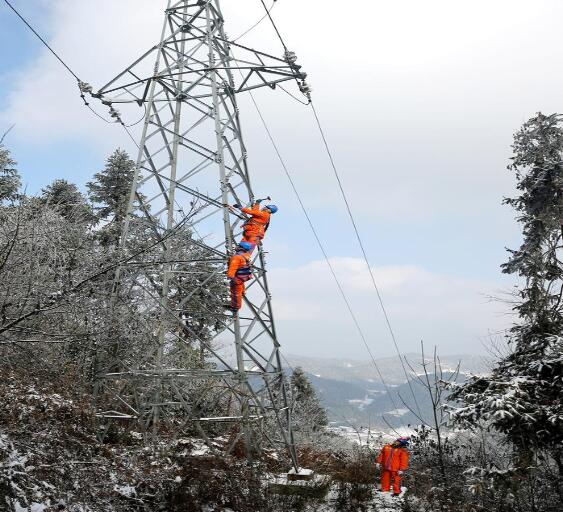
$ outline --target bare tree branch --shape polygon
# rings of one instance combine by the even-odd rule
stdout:
[[[0,144],[2,144],[5,138],[14,127],[15,127],[15,123],[14,123],[5,131],[0,139]]]

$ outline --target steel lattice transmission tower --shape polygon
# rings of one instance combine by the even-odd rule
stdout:
[[[140,222],[158,238],[159,262],[129,286],[142,296],[147,311],[156,311],[153,344],[147,350],[141,367],[130,367],[118,357],[107,366],[106,381],[118,381],[116,398],[124,407],[102,413],[107,417],[136,417],[155,427],[166,415],[166,406],[183,407],[187,423],[194,424],[205,438],[208,426],[217,422],[232,422],[241,426],[229,449],[243,438],[247,447],[257,447],[264,434],[260,428],[267,422],[276,426],[268,439],[274,445],[287,447],[295,466],[296,461],[290,412],[267,278],[265,257],[261,249],[254,252],[254,278],[250,283],[240,315],[200,311],[198,319],[211,326],[205,336],[196,330],[190,320],[191,303],[205,291],[206,283],[225,272],[225,264],[239,237],[243,218],[232,213],[226,205],[235,203],[250,204],[255,198],[251,184],[237,103],[237,94],[261,87],[275,88],[276,83],[296,80],[302,92],[307,93],[308,88],[292,53],[279,58],[227,41],[224,30],[224,21],[218,0],[169,0],[160,42],[93,95],[110,106],[113,116],[119,119],[118,108],[127,108],[123,104],[135,104],[146,108],[140,141],[136,171],[121,243],[125,247],[134,222]],[[168,368],[165,355],[172,350],[193,349],[195,344],[215,362],[214,366],[197,369]],[[190,394],[195,381],[205,382],[229,409],[224,414],[202,418],[198,412],[201,408]],[[177,278],[192,263],[200,271],[204,262],[210,274],[178,302],[170,298]],[[200,249],[198,258],[190,261],[174,261],[175,240],[185,227],[193,235],[191,243]],[[115,279],[118,286],[125,270],[121,269]],[[137,263],[133,254],[127,264]]]

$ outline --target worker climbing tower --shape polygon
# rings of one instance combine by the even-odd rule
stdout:
[[[248,453],[258,450],[263,443],[286,448],[296,466],[291,419],[274,320],[264,252],[261,248],[253,253],[254,280],[250,281],[242,310],[237,315],[207,303],[210,285],[221,288],[226,303],[225,263],[235,248],[244,218],[227,207],[235,203],[251,204],[255,198],[251,184],[236,95],[261,87],[275,88],[278,83],[294,80],[303,94],[309,93],[305,78],[290,51],[280,58],[228,41],[219,0],[169,0],[160,42],[93,95],[109,107],[112,116],[119,122],[127,109],[145,108],[137,164],[121,241],[122,264],[116,274],[114,293],[116,302],[124,292],[134,297],[153,330],[143,346],[144,359],[132,366],[124,355],[118,339],[107,352],[109,359],[101,365],[106,393],[113,390],[116,407],[99,414],[105,418],[136,418],[156,434],[171,410],[183,409],[184,425],[196,429],[207,441],[220,423],[231,423],[233,435],[226,450],[232,450],[243,441]],[[133,246],[132,239],[145,241],[143,250]],[[186,365],[170,367],[171,353],[176,364],[185,359]],[[198,364],[194,364],[194,354],[202,355]],[[137,269],[131,282],[129,268]]]

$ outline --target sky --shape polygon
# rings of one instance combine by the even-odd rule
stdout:
[[[499,266],[507,258],[505,248],[519,245],[520,229],[502,198],[514,194],[514,175],[507,170],[513,133],[536,112],[560,112],[563,67],[558,65],[563,36],[559,26],[563,4],[555,0],[510,0],[459,2],[448,0],[359,0],[348,6],[335,0],[277,0],[272,14],[289,48],[295,51],[313,89],[313,96],[402,352],[416,352],[421,340],[445,354],[486,353],[489,338],[505,331],[516,319],[501,299],[515,287],[514,277],[501,275]],[[28,193],[37,193],[53,179],[66,178],[83,187],[117,146],[135,155],[134,147],[118,127],[101,121],[82,106],[75,81],[4,4],[0,2],[0,133],[15,123],[5,142],[16,160]],[[268,267],[280,340],[285,352],[311,356],[367,358],[366,352],[252,105],[244,95],[239,101],[254,188],[258,196],[270,195],[280,208],[267,235]],[[395,351],[310,109],[279,91],[261,90],[255,95],[341,280],[375,357],[386,357]],[[158,41],[166,0],[97,0],[95,4],[86,0],[12,0],[77,74],[96,89]],[[260,0],[221,0],[228,35],[235,38],[264,15]],[[280,43],[267,19],[238,42],[275,55],[283,54]]]

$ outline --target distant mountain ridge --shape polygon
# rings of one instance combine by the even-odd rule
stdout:
[[[393,427],[409,424],[418,424],[419,420],[409,411],[409,407],[417,412],[419,407],[423,418],[428,421],[431,416],[431,405],[424,388],[418,383],[407,365],[405,367],[410,378],[410,386],[398,357],[389,357],[376,359],[376,363],[387,386],[383,384],[372,362],[343,358],[343,359],[288,355],[286,359],[293,368],[299,366],[304,369],[328,412],[330,420],[336,425],[351,425],[359,427],[368,427],[385,428],[389,422]],[[486,373],[493,359],[484,356],[464,355],[453,355],[440,358],[443,371],[447,374],[455,369],[460,362],[460,380],[464,380],[468,374]],[[419,354],[406,354],[405,356],[416,373],[422,373]],[[433,364],[429,369],[433,370]]]

